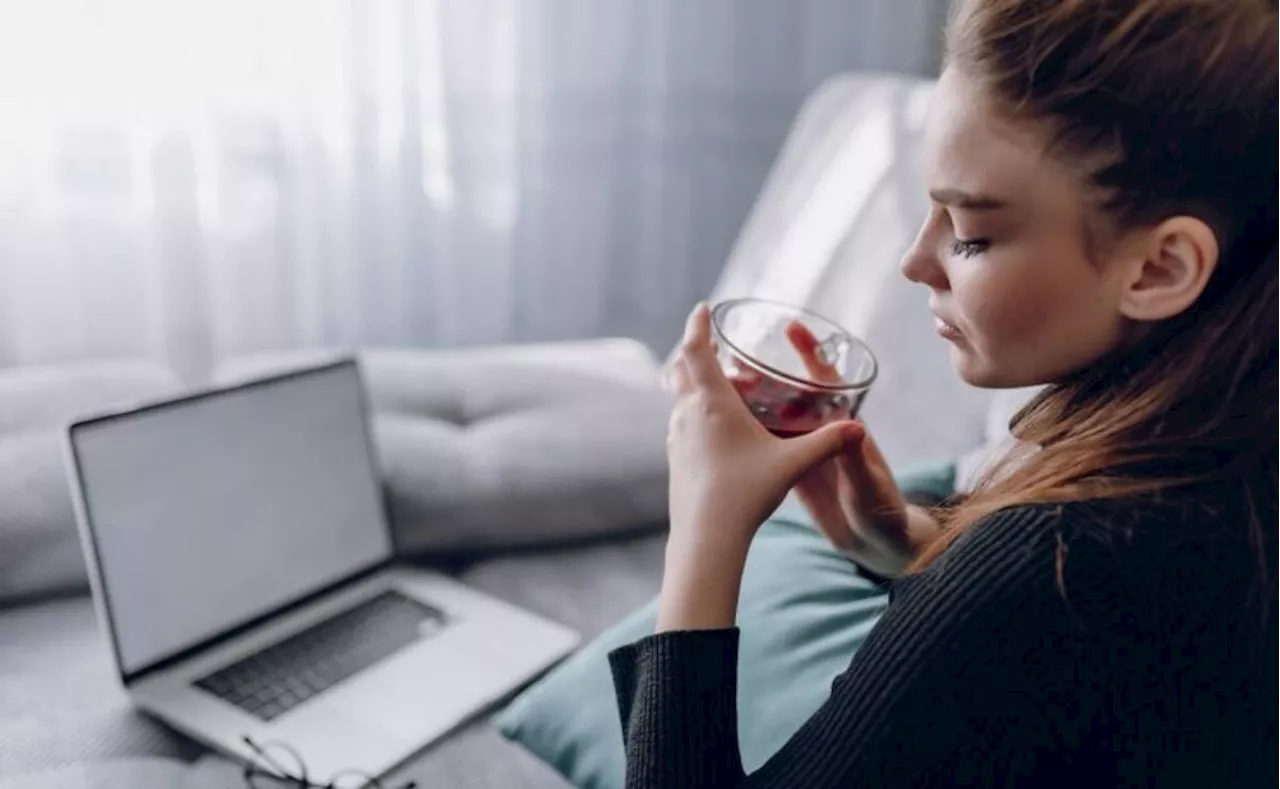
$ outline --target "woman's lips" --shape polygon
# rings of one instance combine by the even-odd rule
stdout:
[[[959,329],[954,325],[935,314],[935,327],[939,335],[948,340],[958,340],[963,336]]]

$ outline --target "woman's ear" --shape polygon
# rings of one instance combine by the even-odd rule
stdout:
[[[1219,248],[1215,232],[1202,219],[1183,215],[1167,219],[1145,233],[1141,251],[1141,258],[1131,270],[1120,299],[1120,312],[1131,320],[1145,322],[1159,321],[1180,314],[1191,306],[1202,293],[1218,263]]]

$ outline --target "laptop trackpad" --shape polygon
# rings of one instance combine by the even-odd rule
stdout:
[[[269,738],[286,742],[299,749],[311,778],[323,783],[339,771],[353,769],[367,769],[371,765],[388,764],[408,754],[409,744],[403,742],[404,732],[396,730],[393,723],[378,713],[363,680],[357,679],[343,684],[310,701],[294,714],[280,719],[272,727]]]
[[[493,688],[500,687],[510,678],[474,652],[452,628],[447,628],[442,634],[420,641],[392,660],[370,672],[360,686],[367,694],[363,703],[365,711],[374,711],[385,727],[402,733],[411,732],[421,740],[409,745],[416,746],[447,731],[470,714],[477,712]]]

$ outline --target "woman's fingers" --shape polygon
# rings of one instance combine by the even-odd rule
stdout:
[[[805,473],[797,482],[794,488],[798,498],[808,511],[815,524],[838,549],[851,551],[855,546],[855,537],[849,526],[838,497],[838,471],[832,460]]]
[[[705,323],[700,313],[705,305],[700,302],[688,316],[679,352],[662,369],[661,382],[664,389],[673,394],[683,394],[689,392],[693,382],[692,367],[703,354],[703,345],[708,346],[712,356],[716,354],[715,343],[709,338],[709,323]]]
[[[687,322],[678,360],[684,363],[683,371],[692,386],[717,391],[732,387],[720,365],[714,342],[711,337],[710,310],[706,302],[699,302],[690,314]]]
[[[873,439],[864,433],[860,441],[848,443],[845,448],[837,457],[837,461],[850,485],[854,500],[858,509],[870,515],[885,506],[892,504],[896,493],[896,488],[886,485],[887,468]]]
[[[799,321],[793,320],[788,325],[786,331],[788,339],[802,356],[812,356],[815,352],[819,342],[806,325]]]
[[[682,355],[677,355],[664,369],[662,379],[663,388],[668,392],[675,395],[684,394],[689,388],[689,378]]]
[[[710,312],[705,302],[699,302],[691,312],[687,319],[682,346],[682,355],[690,364],[691,372],[700,373],[708,362],[715,363],[714,351],[711,347],[710,324]]]
[[[782,457],[793,479],[798,479],[804,474],[838,455],[847,453],[851,446],[861,442],[865,430],[859,422],[840,422],[825,425],[807,434],[793,438],[783,442],[784,451]]]
[[[806,325],[798,321],[793,321],[787,326],[786,333],[788,339],[797,351],[808,373],[815,381],[823,383],[839,383],[843,380],[834,367],[821,358],[820,343]]]

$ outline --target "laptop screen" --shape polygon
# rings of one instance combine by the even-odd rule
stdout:
[[[86,519],[95,543],[104,596],[125,677],[387,559],[392,550],[367,434],[358,368],[351,362],[75,425],[71,434],[72,451],[78,466]]]

